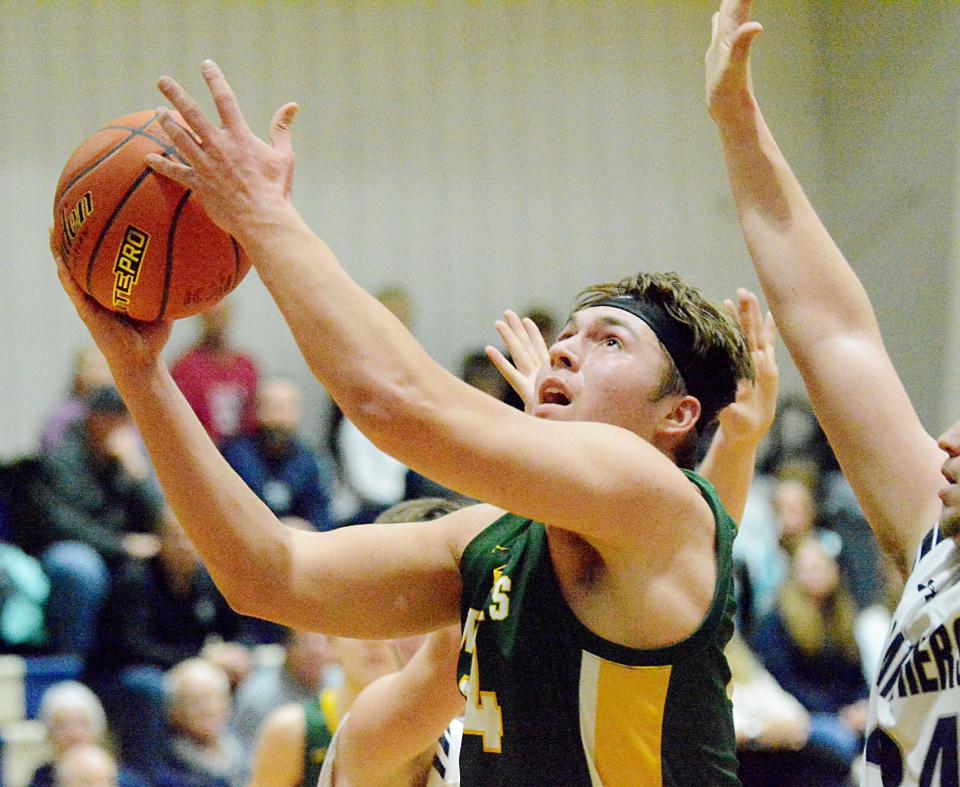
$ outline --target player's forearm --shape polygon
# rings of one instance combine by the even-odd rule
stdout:
[[[863,288],[817,215],[771,134],[759,110],[754,107],[735,116],[717,119],[731,187],[748,249],[783,338],[794,354],[812,351],[818,341],[841,333],[878,331],[872,309]]]
[[[408,435],[416,428],[420,434],[425,421],[420,420],[431,404],[449,401],[452,388],[468,389],[436,364],[392,313],[350,278],[331,251],[290,206],[263,217],[240,240],[281,311],[314,375],[361,431],[389,453],[411,452],[397,458],[409,464],[416,461],[417,453]]]
[[[757,441],[750,439],[737,439],[731,436],[720,425],[699,469],[700,474],[713,484],[725,509],[738,524],[741,522],[754,473],[757,450]]]
[[[114,369],[116,383],[139,429],[167,501],[200,553],[211,575],[230,604],[241,611],[249,608],[252,598],[269,596],[271,589],[280,589],[287,565],[285,531],[266,507],[228,465],[211,441],[162,363],[158,361],[154,367],[147,369]]]

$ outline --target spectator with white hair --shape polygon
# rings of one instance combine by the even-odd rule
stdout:
[[[241,787],[246,783],[246,760],[241,744],[228,727],[231,704],[230,682],[225,670],[203,658],[193,656],[177,664],[165,676],[168,720],[171,734],[162,766],[154,779],[154,784],[160,787]]]
[[[92,690],[80,682],[69,680],[56,683],[47,688],[40,701],[39,718],[45,726],[53,754],[51,761],[38,768],[31,781],[31,787],[51,787],[62,782],[60,770],[69,753],[75,749],[96,746],[102,743],[107,729],[107,720],[102,704]],[[140,787],[146,783],[122,769],[118,775],[114,767],[114,783],[124,787]]]

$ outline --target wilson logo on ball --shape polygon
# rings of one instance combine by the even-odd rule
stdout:
[[[133,287],[137,284],[149,239],[149,235],[130,224],[126,230],[113,269],[114,274],[113,305],[119,311],[128,312]]]
[[[63,229],[61,237],[61,253],[64,260],[68,259],[75,239],[85,221],[93,212],[94,207],[92,194],[88,190],[80,199],[74,208],[68,213],[64,212],[63,221]]]

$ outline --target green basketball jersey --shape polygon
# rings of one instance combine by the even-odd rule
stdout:
[[[679,787],[738,784],[731,702],[726,691],[731,676],[722,650],[733,633],[734,602],[731,551],[736,526],[722,507],[712,486],[694,473],[684,471],[710,505],[716,521],[716,588],[709,611],[698,630],[681,643],[655,650],[634,650],[599,638],[578,621],[564,601],[549,555],[544,526],[508,513],[484,530],[465,548],[460,567],[464,585],[461,605],[464,633],[458,669],[460,688],[467,698],[460,763],[462,786],[522,785],[606,787],[660,785]]]
[[[302,787],[316,787],[322,766],[338,722],[335,706],[336,702],[334,692],[326,688],[316,700],[304,704],[306,727],[303,776]]]

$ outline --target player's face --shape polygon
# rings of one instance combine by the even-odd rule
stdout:
[[[624,427],[648,439],[652,436],[663,405],[651,401],[667,362],[664,351],[652,330],[638,317],[621,309],[599,306],[587,308],[576,313],[550,349],[550,362],[539,369],[536,384],[536,404],[532,414],[537,417],[558,420],[604,422]]]
[[[960,420],[939,437],[938,444],[947,454],[947,458],[942,467],[942,472],[946,480],[946,486],[940,491],[940,497],[943,503],[943,509],[940,520],[941,531],[947,536],[954,537],[960,534],[960,486],[958,482],[960,478]]]
[[[389,641],[383,640],[362,640],[338,637],[332,639],[333,649],[347,681],[360,689],[381,676],[397,670],[400,666]]]

